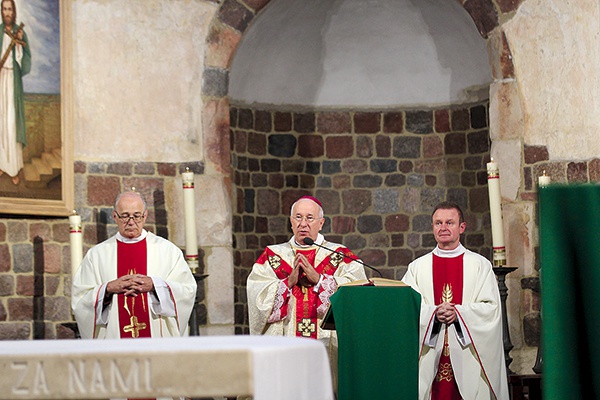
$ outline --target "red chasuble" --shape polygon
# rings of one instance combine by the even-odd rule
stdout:
[[[137,296],[124,296],[122,293],[117,296],[118,300],[120,331],[120,335],[122,339],[128,338],[151,337],[150,318],[149,313],[147,293],[143,293]],[[141,274],[147,276],[147,260],[146,241],[145,239],[135,243],[124,243],[117,240],[117,274],[119,278],[125,275]]]
[[[462,304],[463,280],[463,255],[451,258],[445,258],[439,257],[433,254],[433,279],[434,297],[437,305],[446,302],[456,304]],[[461,397],[453,374],[448,343],[448,330],[445,330],[444,345],[438,368],[432,387],[432,400],[459,400]]]
[[[321,303],[318,292],[314,292],[314,286],[306,287],[297,284],[291,290],[291,295],[296,299],[296,336],[304,337],[317,338],[318,331],[317,310]],[[280,256],[273,252],[271,248],[267,248],[256,262],[262,263],[269,262],[278,278],[284,280],[291,274],[293,268]],[[315,266],[315,270],[322,275],[333,275],[337,269],[341,262],[350,262],[355,256],[347,248],[340,248],[336,250],[350,256],[347,260],[341,255],[333,253],[325,258],[319,265]],[[295,253],[300,253],[304,255],[311,264],[314,265],[316,256],[317,249],[304,250],[298,249]],[[282,308],[282,315],[287,314],[287,301]],[[305,278],[305,274],[301,274],[300,279]]]

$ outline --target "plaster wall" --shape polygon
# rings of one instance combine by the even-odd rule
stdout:
[[[409,106],[475,102],[488,99],[491,76],[484,40],[479,34],[468,14],[457,2],[433,0],[422,1],[362,0],[350,0],[327,2],[316,0],[277,0],[270,3],[246,32],[235,55],[231,70],[230,96],[237,101],[249,103],[284,104],[326,106]]]
[[[600,142],[597,137],[600,124],[600,50],[600,3],[596,0],[528,0],[523,3],[512,19],[503,25],[512,52],[524,116],[524,141],[528,144],[547,145],[550,160],[589,159],[600,155]]]
[[[72,3],[73,25],[73,53],[74,159],[85,161],[131,161],[178,162],[203,160],[201,87],[205,41],[210,20],[216,10],[214,5],[204,1],[114,0],[83,0]]]

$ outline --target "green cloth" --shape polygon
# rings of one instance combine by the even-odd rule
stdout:
[[[582,399],[600,399],[600,309],[600,185],[551,185],[539,190],[541,281],[542,315],[543,393],[545,400]]]
[[[419,294],[408,286],[341,286],[331,297],[331,308],[335,321],[338,338],[338,400],[361,399],[367,400],[378,399],[416,399],[418,394],[419,321],[421,299]]]

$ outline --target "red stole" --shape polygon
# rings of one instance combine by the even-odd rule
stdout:
[[[296,336],[317,338],[317,307],[318,293],[314,292],[313,287],[307,287],[296,285],[292,289],[292,294],[296,300]],[[302,254],[306,257],[310,264],[314,266],[316,254],[316,249],[306,250],[297,249],[296,253]],[[299,279],[306,279],[306,275],[301,272]]]
[[[433,254],[433,284],[435,304],[438,305],[444,302],[456,304],[462,304],[463,284],[463,253],[459,256],[451,258],[445,258],[439,257]],[[459,392],[453,373],[450,357],[450,352],[448,342],[448,331],[446,328],[444,339],[444,345],[438,366],[438,370],[433,382],[432,389],[432,400],[440,399],[449,400],[458,400],[462,398]]]
[[[127,296],[120,294],[117,296],[118,300],[120,335],[122,339],[128,338],[151,337],[150,318],[149,314],[147,293],[143,293],[137,296]],[[124,243],[117,240],[117,276],[120,277],[126,275],[138,274],[147,275],[147,260],[146,241],[145,239],[135,243]]]

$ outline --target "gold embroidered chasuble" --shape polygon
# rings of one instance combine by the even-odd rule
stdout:
[[[313,246],[298,246],[292,237],[288,242],[267,247],[254,264],[247,282],[248,310],[250,319],[250,334],[257,334],[310,337],[322,340],[328,346],[332,331],[321,329],[320,324],[329,303],[329,297],[340,284],[366,279],[363,266],[347,257]],[[287,278],[292,271],[294,258],[299,251],[307,255],[317,271],[322,275],[321,284],[316,287],[297,285],[290,290],[287,286]],[[355,257],[347,248],[339,244],[324,241],[323,237],[319,235],[316,242],[332,250]]]

